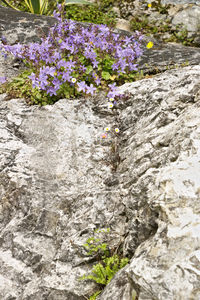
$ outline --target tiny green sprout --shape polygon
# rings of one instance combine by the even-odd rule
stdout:
[[[89,300],[96,300],[97,296],[102,292],[100,291],[98,291],[95,293],[91,296],[90,296]],[[133,298],[133,300],[134,300],[134,299]]]
[[[87,239],[86,243],[83,245],[86,249],[87,250],[89,255],[94,254],[100,251],[101,249],[101,255],[97,257],[99,257],[98,263],[94,265],[90,273],[79,278],[79,280],[91,280],[97,283],[101,289],[94,293],[89,299],[91,300],[95,300],[97,296],[101,293],[103,288],[110,282],[115,274],[121,269],[126,266],[130,259],[126,258],[122,258],[117,254],[112,255],[109,253],[113,252],[107,247],[109,246],[105,243],[101,243],[101,239],[92,237],[88,239]],[[104,233],[109,233],[110,229],[108,227],[107,229],[95,230],[95,234]]]

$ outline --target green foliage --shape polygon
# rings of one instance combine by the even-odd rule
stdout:
[[[100,291],[95,292],[92,296],[90,296],[89,300],[96,300],[97,296],[102,292]],[[134,299],[133,298],[133,300],[134,300]]]
[[[176,26],[176,29],[172,29],[170,25],[166,22],[163,21],[163,22],[159,24],[154,21],[149,22],[147,16],[144,16],[136,15],[130,20],[131,30],[135,31],[136,30],[141,31],[145,34],[150,36],[153,34],[156,38],[161,39],[165,42],[172,42],[181,43],[186,46],[190,46],[193,45],[195,46],[193,37],[191,38],[188,37],[188,31],[186,28],[184,29],[179,25]],[[164,34],[168,32],[170,36],[167,39],[163,38],[163,34]]]
[[[133,17],[130,22],[131,28],[131,30],[136,31],[134,30],[138,30],[140,31],[146,29],[148,26],[149,21],[148,20],[145,16],[141,17],[136,15],[135,17],[134,15],[134,19]]]
[[[99,24],[104,24],[115,27],[116,21],[116,14],[110,9],[108,4],[108,6],[104,5],[106,4],[102,2],[100,3],[95,3],[91,6],[87,5],[82,9],[79,7],[75,5],[68,5],[66,8],[66,18],[81,22],[85,22]]]
[[[49,104],[54,104],[59,98],[56,96],[51,97],[48,95],[43,91],[32,87],[32,83],[28,76],[31,75],[32,71],[33,70],[30,69],[23,71],[20,75],[14,78],[11,82],[7,82],[1,85],[0,89],[0,93],[7,93],[8,97],[11,98],[24,98],[26,99],[28,104],[36,104],[42,106]],[[67,91],[64,92],[67,93]]]
[[[100,250],[101,255],[99,257],[99,262],[93,266],[93,267],[90,274],[82,276],[79,280],[91,280],[97,283],[101,288],[101,289],[105,287],[111,280],[116,273],[122,268],[126,266],[130,259],[126,258],[122,258],[117,254],[110,255],[111,251],[106,243],[102,243],[100,238],[90,237],[86,242],[83,246],[84,246],[87,251],[87,255],[92,255],[97,254]],[[98,291],[90,297],[90,300],[95,300],[98,295],[99,295],[101,291]],[[107,230],[96,231],[96,233],[103,233],[101,232],[108,233],[109,229],[105,229]]]
[[[161,0],[156,0],[152,1],[152,8],[155,8],[156,12],[157,11],[161,14],[167,14],[168,12],[169,7],[170,9],[170,5],[162,5]]]
[[[87,252],[87,255],[94,255],[100,251],[101,251],[102,256],[106,257],[107,256],[109,255],[108,249],[108,245],[106,243],[102,243],[100,239],[101,238],[90,237],[90,239],[89,237],[84,245],[83,245]],[[105,228],[107,229],[95,230],[95,234],[104,233],[109,233],[110,231],[110,229],[109,228]]]
[[[122,258],[121,260],[117,254],[114,255],[103,259],[103,261],[98,263],[99,264],[94,265],[92,269],[91,274],[87,275],[85,275],[80,279],[87,279],[92,280],[101,285],[106,286],[111,280],[114,276],[121,268],[125,267],[129,260],[128,258]]]
[[[14,1],[5,0],[1,0],[5,5],[12,8],[16,10],[19,10],[23,7],[25,11],[27,11],[34,14],[39,14],[41,15],[46,14],[46,15],[52,13],[52,9],[49,9],[49,0],[23,0],[21,4],[19,6],[15,4],[13,4]],[[55,9],[55,4],[54,7]]]
[[[16,77],[12,79],[12,81],[4,83],[5,84],[0,84],[0,94],[7,93],[9,98],[25,98],[28,104],[37,105],[43,106],[49,104],[53,104],[61,98],[74,98],[79,95],[71,85],[65,85],[56,96],[49,96],[46,92],[42,90],[37,88],[38,87],[33,88],[32,81],[27,77],[32,74],[33,69],[27,69]],[[122,74],[118,79],[114,74],[113,76],[108,72],[103,70],[101,73],[102,77],[101,87],[106,89],[106,82],[110,83],[115,80],[118,84],[122,84],[127,82],[139,80],[145,78],[143,71],[138,72],[134,71],[127,74]],[[90,251],[89,255],[96,252],[100,249],[104,251],[106,250],[106,244],[102,244],[98,245],[96,244],[101,241],[93,237],[87,240],[84,246],[89,249],[90,247]],[[87,76],[93,69],[91,65],[90,64],[85,72]],[[88,79],[88,83],[90,82]]]
[[[29,12],[33,14],[46,15],[52,15],[54,9],[55,9],[58,2],[59,1],[45,0],[24,0],[19,2],[12,0],[1,0],[3,4],[5,4],[7,6],[16,10],[23,10]],[[83,5],[87,4],[88,5],[92,5],[91,3],[85,0],[62,0],[62,3],[64,6],[76,4]]]

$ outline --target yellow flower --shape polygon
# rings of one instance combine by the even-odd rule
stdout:
[[[118,133],[119,133],[119,128],[115,128],[115,132]]]
[[[149,49],[152,48],[154,44],[152,43],[154,42],[147,42],[149,43],[145,46]]]
[[[113,104],[112,103],[108,103],[108,108],[113,108]]]
[[[76,78],[72,78],[71,82],[72,80],[72,83],[75,83],[76,82]]]
[[[148,3],[148,7],[151,8],[152,6],[152,4],[150,3]]]
[[[104,129],[106,132],[110,131],[110,129],[111,128],[107,127]]]

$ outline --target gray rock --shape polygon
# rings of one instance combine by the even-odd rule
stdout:
[[[181,62],[187,58],[193,66],[171,70],[151,78],[123,85],[121,91],[129,91],[131,95],[129,99],[119,101],[117,110],[107,110],[106,100],[103,94],[94,97],[71,100],[63,99],[51,106],[40,107],[27,105],[23,99],[5,100],[5,95],[0,95],[0,263],[0,300],[85,300],[98,289],[92,281],[80,281],[79,277],[88,272],[96,261],[96,257],[88,257],[83,245],[89,237],[94,236],[94,229],[110,227],[110,234],[100,236],[113,251],[120,248],[131,260],[129,265],[119,271],[100,296],[100,300],[113,299],[132,300],[136,289],[139,300],[190,299],[198,299],[200,295],[199,269],[200,265],[199,247],[200,241],[199,193],[200,189],[199,173],[200,169],[199,157],[200,117],[200,82],[199,49],[170,45],[165,49],[155,42],[155,47],[151,50],[145,50],[144,59],[139,62],[141,66],[150,61],[151,65],[146,67],[146,72],[152,72],[156,64],[163,70],[162,58],[165,64],[172,58]],[[101,139],[101,134],[107,126],[112,127],[108,139]],[[112,132],[116,126],[120,129],[119,135]],[[0,65],[0,71],[5,73],[5,66]]]
[[[173,25],[178,25],[183,24],[188,31],[192,34],[198,34],[196,35],[200,36],[200,6],[194,5],[191,7],[187,7],[189,8],[180,11],[173,17],[172,22]]]
[[[165,5],[166,4],[172,4],[176,5],[183,4],[199,4],[199,0],[161,0],[161,3]]]
[[[0,4],[0,37],[1,35],[5,36],[10,44],[21,43],[36,42],[40,41],[40,37],[48,32],[49,27],[56,23],[56,18],[45,16],[37,15],[29,13],[26,13],[2,6]]]
[[[155,74],[166,70],[170,68],[176,68],[179,66],[190,65],[194,65],[199,64],[200,58],[200,48],[182,46],[181,44],[171,43],[164,45],[158,42],[152,38],[147,38],[149,39],[145,39],[145,45],[149,41],[154,41],[154,47],[150,49],[145,49],[144,47],[144,52],[142,56],[138,60],[140,70],[142,70],[146,74]]]
[[[55,292],[60,293],[60,299],[82,299],[90,289],[91,284],[87,285],[77,279],[89,268],[85,263],[83,244],[89,236],[93,235],[93,228],[112,225],[115,233],[110,234],[117,244],[124,229],[125,216],[123,216],[124,206],[121,202],[121,196],[117,190],[118,184],[110,187],[104,184],[104,179],[113,177],[109,161],[110,157],[110,143],[102,145],[100,136],[104,128],[113,122],[113,117],[108,114],[106,118],[93,112],[92,99],[88,100],[82,99],[76,101],[64,99],[53,106],[40,107],[28,107],[23,100],[4,101],[1,95],[1,146],[0,168],[1,172],[0,182],[1,192],[1,211],[0,215],[1,225],[1,250],[0,254],[2,281],[6,283],[0,286],[0,299],[8,299],[12,292],[16,294],[16,299],[58,299]],[[103,106],[106,100],[102,98]],[[99,101],[98,106],[102,106]]]
[[[0,242],[1,280],[0,297],[5,300],[12,296],[16,299],[83,299],[94,291],[94,286],[91,282],[86,283],[78,280],[79,276],[88,271],[91,265],[82,246],[88,237],[93,235],[93,228],[110,227],[112,232],[107,238],[108,245],[113,248],[123,245],[124,254],[133,257],[130,264],[125,270],[128,282],[120,288],[120,283],[124,277],[123,272],[119,273],[104,292],[100,299],[119,299],[117,295],[125,295],[123,299],[129,300],[136,287],[140,299],[164,299],[168,293],[168,299],[198,299],[199,293],[198,265],[199,225],[199,153],[199,141],[200,113],[199,108],[200,66],[195,66],[167,72],[158,76],[122,86],[121,91],[130,91],[132,95],[128,101],[119,103],[119,116],[105,112],[105,100],[102,95],[97,99],[61,100],[54,105],[41,108],[37,107],[28,107],[23,100],[4,101],[2,95],[0,104],[1,118],[1,157],[0,161],[1,175],[0,179],[1,193],[1,227]],[[113,136],[103,143],[99,135],[107,125],[113,127],[117,125],[120,129],[120,134],[116,142]],[[115,141],[119,146],[121,161],[113,172],[110,146]],[[104,183],[106,178],[114,178],[115,184],[108,185]],[[183,285],[186,298],[181,298]]]
[[[130,252],[136,240],[140,239],[141,235],[138,231],[136,225],[140,228],[143,218],[148,216],[150,211],[154,212],[154,217],[158,227],[155,233],[138,246],[129,265],[124,269],[124,273],[118,273],[99,299],[121,299],[132,300],[132,297],[118,298],[119,288],[118,281],[129,278],[128,290],[130,295],[132,290],[137,289],[139,300],[154,299],[200,299],[199,270],[200,265],[199,248],[200,237],[199,230],[200,223],[199,208],[199,195],[200,183],[198,174],[200,170],[199,153],[200,120],[199,116],[200,110],[199,104],[200,98],[200,66],[167,72],[153,78],[123,85],[120,90],[131,92],[132,96],[130,100],[126,102],[120,116],[120,124],[123,129],[121,158],[121,162],[118,171],[121,175],[120,189],[126,190],[127,194],[123,201],[126,207],[126,212],[129,217],[129,234],[124,241],[124,253]],[[148,223],[153,221],[152,216]]]

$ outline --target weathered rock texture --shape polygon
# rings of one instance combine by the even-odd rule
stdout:
[[[167,72],[156,77],[125,85],[120,89],[129,91],[133,94],[126,102],[119,104],[118,113],[108,113],[103,96],[98,99],[61,100],[54,105],[41,108],[35,107],[27,107],[23,100],[4,101],[1,95],[1,115],[1,175],[0,179],[1,193],[1,247],[0,251],[1,269],[1,277],[0,298],[7,299],[82,299],[91,293],[93,285],[77,281],[78,277],[89,269],[90,264],[82,246],[86,239],[91,236],[94,228],[111,227],[111,233],[107,241],[113,248],[123,244],[125,254],[133,257],[129,266],[119,274],[105,291],[100,299],[121,299],[132,300],[131,293],[136,286],[140,299],[198,299],[200,291],[199,272],[199,250],[200,236],[199,197],[200,183],[199,179],[200,163],[199,147],[200,121],[199,93],[200,87],[200,67],[196,66]],[[120,128],[120,137],[111,137],[103,143],[99,136],[106,125]],[[110,153],[113,143],[118,146],[117,153]],[[130,280],[124,278],[124,272]],[[119,289],[120,282],[124,283]]]
[[[200,181],[199,177],[200,165],[200,145],[199,141],[200,133],[200,66],[193,67],[165,73],[152,79],[144,80],[131,84],[124,85],[121,89],[132,92],[132,96],[120,114],[120,123],[123,129],[121,156],[122,162],[119,167],[121,189],[126,189],[128,197],[123,199],[129,221],[129,233],[124,244],[125,251],[132,249],[136,230],[135,225],[137,219],[141,223],[142,218],[148,215],[147,207],[159,216],[156,220],[158,228],[155,234],[140,245],[136,250],[129,266],[111,282],[100,299],[132,299],[126,296],[116,298],[115,294],[119,292],[118,283],[126,277],[126,290],[131,290],[131,282],[139,292],[139,299],[145,300],[150,299],[200,299],[199,271],[200,263],[200,251],[199,247],[200,239],[199,229],[200,225],[200,193]]]
[[[99,298],[101,300],[132,300],[136,289],[139,300],[186,300],[200,299],[200,230],[200,182],[199,178],[200,164],[200,67],[198,63],[199,52],[193,48],[188,48],[195,54],[192,58],[194,66],[171,70],[151,78],[122,86],[120,91],[130,91],[130,98],[119,102],[116,109],[109,111],[103,94],[93,98],[70,100],[64,98],[52,106],[39,107],[35,106],[29,107],[23,99],[5,100],[5,95],[0,96],[0,281],[0,300],[85,300],[97,289],[94,283],[79,281],[79,277],[87,272],[95,261],[95,257],[88,257],[83,246],[86,240],[94,234],[94,229],[110,227],[110,234],[102,237],[113,251],[122,247],[123,253],[131,258],[130,263],[115,276]],[[120,129],[119,134],[109,133],[107,140],[101,139],[101,134],[107,126]],[[160,59],[160,49],[154,49],[154,58]],[[151,56],[150,50],[146,57]]]

